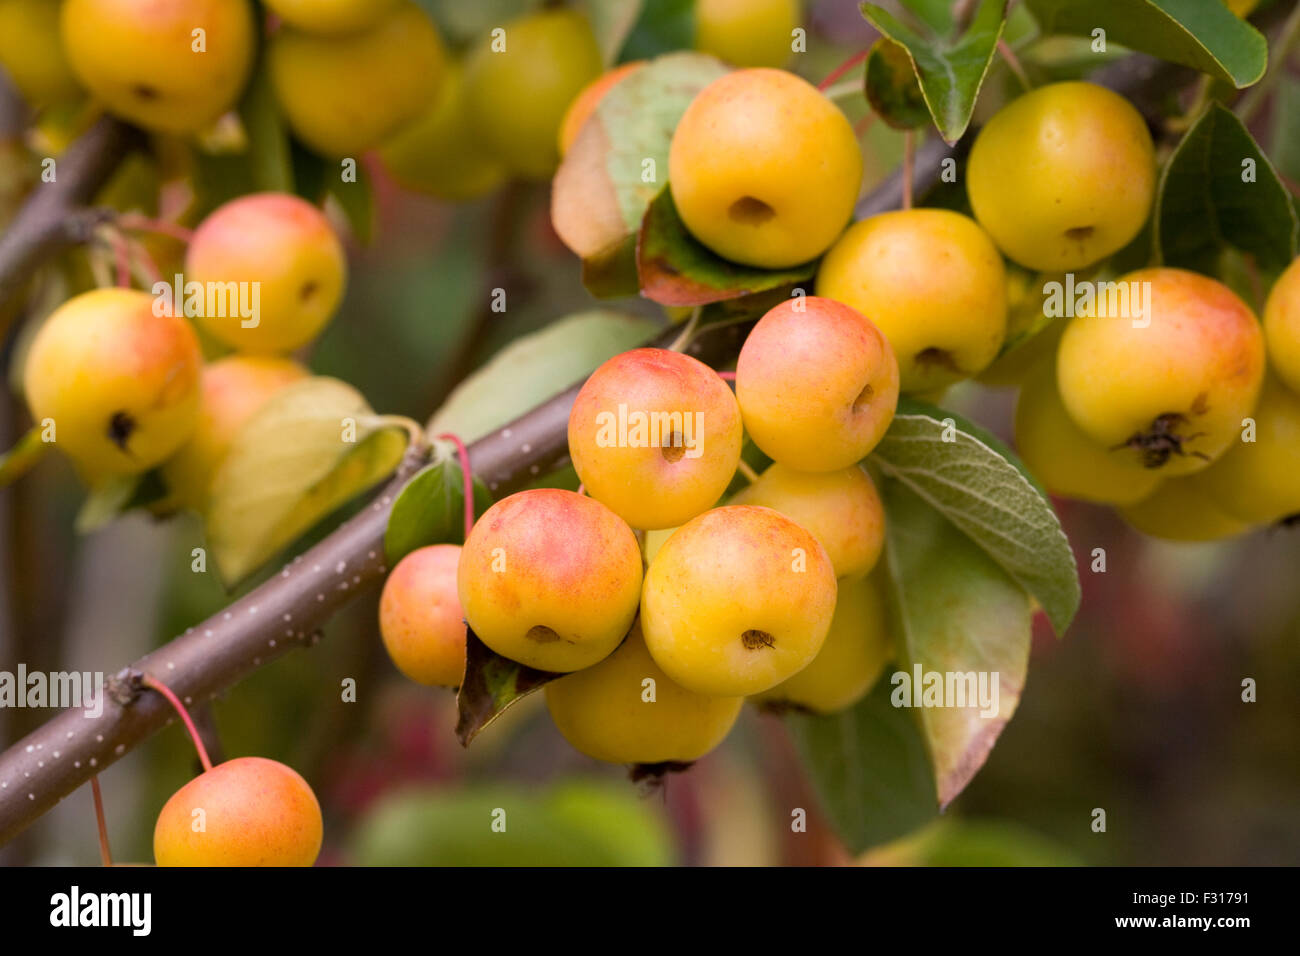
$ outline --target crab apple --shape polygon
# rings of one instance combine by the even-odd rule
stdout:
[[[689,763],[700,758],[720,744],[734,725],[743,705],[742,697],[718,697],[696,693],[677,684],[655,663],[647,648],[639,626],[635,625],[617,650],[595,665],[545,684],[545,700],[555,725],[574,748],[592,758],[606,762],[628,764]]]
[[[887,337],[897,357],[903,392],[927,392],[975,375],[992,363],[1005,339],[1008,314],[1006,273],[1002,258],[985,232],[972,219],[952,211],[926,208],[884,213],[853,224],[826,254],[816,278],[816,293],[848,304],[872,321]]]
[[[695,6],[695,49],[711,54],[729,63],[743,67],[780,67],[791,57],[793,33],[800,23],[799,0],[698,0]]]
[[[484,38],[468,59],[466,83],[471,115],[482,141],[512,172],[528,179],[545,180],[553,174],[559,162],[558,136],[566,112],[574,98],[602,72],[602,55],[588,20],[581,12],[569,9],[548,9],[522,16]]]
[[[249,0],[64,0],[61,13],[61,35],[69,64],[85,88],[113,114],[151,130],[178,133],[200,131],[235,106],[251,70],[257,32]]]
[[[463,65],[452,62],[436,97],[420,116],[380,146],[379,155],[385,167],[396,182],[404,188],[446,200],[461,201],[477,198],[495,190],[507,177],[505,166],[489,154],[474,131],[465,94]]]
[[[778,685],[756,696],[760,703],[786,705],[820,714],[830,714],[852,706],[867,693],[879,678],[892,652],[884,597],[876,574],[868,577],[850,580],[840,578],[834,615],[823,646],[811,663]]]
[[[469,627],[493,651],[519,663],[545,671],[568,672],[590,666],[608,655],[626,635],[635,616],[642,583],[642,559],[635,535],[619,517],[594,499],[556,488],[521,491],[496,503],[477,521],[463,548],[458,571],[458,595]]]
[[[797,297],[774,306],[751,330],[739,354],[736,372],[736,395],[749,436],[768,456],[790,468],[803,471],[836,471],[859,461],[876,446],[892,422],[899,391],[899,368],[895,353],[882,331],[855,309],[827,297]]]
[[[162,466],[163,478],[174,504],[201,512],[206,508],[212,481],[239,430],[272,396],[288,385],[307,377],[308,372],[296,362],[283,357],[231,355],[206,365],[201,372],[199,413],[192,435]]]
[[[81,88],[67,60],[60,37],[60,4],[55,0],[0,0],[0,67],[28,103],[37,107],[73,100],[81,94]]]
[[[207,302],[196,318],[204,330],[223,343],[243,352],[285,352],[312,341],[337,310],[345,284],[347,264],[342,244],[326,217],[317,207],[295,196],[278,193],[260,193],[237,198],[216,209],[199,225],[190,244],[185,261],[186,279],[207,285],[248,284],[250,302],[256,302],[256,324],[245,327],[247,320],[238,309],[220,308],[207,315]]]
[[[1139,233],[1152,207],[1156,183],[1154,148],[1145,120],[1127,100],[1107,88],[1084,82],[1063,82],[1041,87],[1014,100],[996,114],[980,132],[971,151],[967,172],[968,195],[976,217],[1008,257],[1033,270],[1068,271],[1094,264],[1126,246]]]
[[[1014,422],[1016,447],[1025,465],[1053,494],[1090,502],[1115,505],[1130,505],[1148,497],[1162,481],[1158,471],[1145,468],[1124,449],[1106,448],[1084,434],[1070,418],[1059,396],[1053,368],[1049,365],[1034,373],[1025,383],[1018,397]]]
[[[1281,381],[1295,393],[1300,394],[1300,258],[1286,269],[1273,286],[1266,304],[1263,323],[1270,364]]]
[[[740,409],[730,388],[714,370],[687,355],[663,349],[642,348],[619,354],[599,367],[579,390],[568,421],[568,447],[573,464],[588,493],[636,529],[659,529],[678,525],[713,506],[724,493],[738,466],[743,438]]]
[[[1251,441],[1243,440],[1233,445],[1210,467],[1201,473],[1203,485],[1223,512],[1248,524],[1257,525],[1271,524],[1300,514],[1300,396],[1268,375],[1253,415],[1254,427]]]
[[[1133,528],[1151,537],[1178,542],[1206,542],[1236,537],[1251,530],[1250,525],[1223,511],[1211,495],[1205,481],[1206,470],[1191,475],[1171,478],[1161,482],[1153,493],[1137,503],[1119,508],[1117,513]]]
[[[380,143],[417,118],[437,95],[446,70],[446,56],[439,34],[427,14],[411,0],[404,0],[365,31],[335,36],[323,36],[283,27],[268,38],[267,57],[272,84],[278,101],[293,132],[312,149],[326,156],[352,157]]]
[[[808,530],[770,508],[736,504],[711,510],[683,525],[662,546],[647,570],[641,602],[641,625],[651,656],[670,678],[693,692],[719,696],[748,696],[769,689],[804,668],[822,648],[834,612],[837,585],[833,567],[822,546]]]
[[[871,478],[858,464],[830,472],[811,473],[797,471],[775,462],[755,481],[732,498],[730,504],[768,507],[785,515],[813,534],[824,547],[838,579],[865,576],[876,566],[884,544],[885,518],[882,502]]]
[[[763,268],[783,268],[813,260],[828,248],[848,223],[858,195],[863,169],[862,153],[849,121],[837,106],[805,80],[782,70],[759,68],[734,71],[712,82],[695,96],[675,128],[669,151],[669,183],[676,208],[692,236],[727,260]]]
[[[382,641],[390,657],[400,671],[415,682],[429,686],[458,687],[464,674],[466,657],[466,629],[457,590],[457,574],[462,547],[448,543],[423,547],[404,556],[389,574],[380,597],[379,622]]]
[[[1125,448],[1131,459],[1167,477],[1199,471],[1224,452],[1255,405],[1265,373],[1264,335],[1252,311],[1225,285],[1196,273],[1172,268],[1153,268],[1131,273],[1116,280],[1118,287],[1131,289],[1143,304],[1128,315],[1102,315],[1102,308],[1069,320],[1057,353],[1058,388],[1068,414],[1084,433],[1107,449]]]
[[[583,126],[595,111],[608,92],[623,79],[643,66],[645,61],[639,60],[622,64],[610,69],[587,84],[574,98],[567,108],[559,127],[557,138],[558,153],[561,158],[567,153]]]
[[[86,292],[66,302],[44,321],[28,350],[23,377],[28,405],[35,421],[53,420],[57,445],[72,459],[84,477],[92,482],[113,475],[140,473],[165,459],[190,437],[198,417],[202,357],[194,331],[184,319],[155,309],[156,299],[143,291],[112,288]]]
[[[264,866],[301,867],[313,865],[319,854],[323,836],[322,812],[311,788],[297,772],[280,762],[258,757],[244,757],[223,762],[188,782],[167,801],[158,818],[154,833],[154,854],[158,866]]]
[[[266,0],[267,7],[289,25],[307,32],[328,34],[353,33],[368,29],[397,5],[398,0]]]

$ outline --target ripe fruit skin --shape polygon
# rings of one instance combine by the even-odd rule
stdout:
[[[1263,323],[1270,363],[1282,383],[1300,395],[1300,259],[1296,259],[1283,273],[1275,283],[1266,304]]]
[[[995,359],[1005,337],[1008,311],[1005,266],[994,244],[973,220],[954,212],[937,209],[916,209],[880,214],[852,225],[823,259],[816,281],[816,294],[838,300],[860,311],[886,335],[897,357],[903,392],[929,392],[977,374]]]
[[[606,94],[621,80],[644,65],[644,61],[639,60],[622,64],[612,68],[587,84],[573,99],[566,111],[560,124],[557,136],[558,151],[561,158],[567,153],[585,123],[595,111]]]
[[[1159,470],[1143,468],[1126,449],[1109,450],[1084,434],[1070,418],[1059,396],[1053,367],[1049,366],[1035,372],[1025,383],[1017,399],[1014,429],[1017,449],[1025,465],[1052,493],[1080,500],[1113,505],[1130,505],[1148,497],[1162,481]]]
[[[427,686],[458,687],[464,674],[466,654],[466,629],[457,590],[457,576],[461,547],[448,543],[420,548],[403,557],[388,576],[380,598],[379,623],[383,643],[396,667],[410,679]]]
[[[421,115],[382,145],[379,152],[386,169],[402,187],[446,200],[461,201],[477,198],[494,190],[506,179],[505,166],[489,154],[474,132],[465,94],[463,67],[458,63],[451,63],[436,97]]]
[[[185,279],[202,283],[257,282],[260,307],[257,325],[245,329],[241,315],[196,315],[196,320],[215,338],[240,351],[261,353],[289,351],[313,340],[337,309],[345,283],[347,261],[341,242],[323,213],[310,203],[288,194],[262,193],[240,197],[218,208],[199,225],[186,255]]]
[[[785,516],[768,508],[742,505],[713,509],[685,524],[662,545],[647,572],[641,602],[641,625],[651,657],[674,681],[698,693],[719,696],[748,696],[767,690],[804,668],[822,648],[834,612],[837,584],[829,558],[813,535]]]
[[[712,369],[693,358],[664,349],[642,348],[616,355],[596,370],[583,386],[574,403],[568,423],[568,444],[574,466],[588,493],[636,529],[661,529],[681,524],[716,504],[737,470],[743,438],[740,409],[730,388]],[[644,419],[648,425],[636,431],[636,423]]]
[[[483,143],[518,176],[543,181],[552,175],[559,163],[558,135],[566,110],[585,85],[600,75],[603,67],[599,46],[585,15],[573,10],[553,9],[527,15],[505,24],[505,51],[493,52],[491,36],[485,38],[467,61],[466,81],[470,112]]]
[[[1220,459],[1202,473],[1204,486],[1214,501],[1224,513],[1245,523],[1257,525],[1271,524],[1300,513],[1300,397],[1269,375],[1253,414],[1256,425],[1254,442],[1240,441],[1229,448]]]
[[[1251,310],[1223,284],[1195,273],[1177,269],[1155,268],[1131,273],[1116,280],[1121,283],[1150,283],[1149,327],[1134,327],[1134,319],[1126,317],[1078,316],[1071,319],[1062,337],[1057,357],[1058,388],[1069,417],[1092,439],[1108,449],[1125,444],[1132,460],[1160,472],[1161,477],[1193,473],[1205,467],[1236,439],[1243,419],[1252,413],[1262,382],[1265,366],[1263,333]]]
[[[201,372],[199,413],[191,437],[162,466],[163,477],[175,505],[202,512],[207,504],[211,483],[238,431],[277,391],[308,376],[307,371],[295,361],[281,357],[231,355],[206,365]]]
[[[54,0],[0,0],[0,66],[29,104],[37,107],[74,99],[81,93],[81,88],[67,61],[60,38],[60,4]]]
[[[266,0],[266,5],[289,25],[310,33],[331,34],[350,33],[368,29],[396,6],[397,0]]]
[[[234,107],[249,75],[257,34],[248,0],[64,0],[61,16],[61,34],[68,61],[81,83],[114,114],[151,130],[180,133],[200,130]],[[202,30],[203,52],[196,51],[194,30]]]
[[[791,705],[820,714],[830,714],[852,706],[866,694],[879,678],[892,652],[884,600],[879,580],[874,575],[865,579],[839,580],[837,602],[828,634],[821,650],[809,665],[777,686],[757,696],[759,702]]]
[[[734,71],[712,82],[695,97],[679,121],[670,145],[669,178],[672,196],[682,220],[694,237],[724,259],[765,268],[784,268],[812,260],[828,248],[848,222],[858,195],[863,166],[861,150],[845,115],[808,82],[786,71],[759,68]]]
[[[882,503],[873,481],[861,467],[854,465],[833,472],[811,473],[795,471],[779,463],[773,463],[758,479],[733,497],[730,504],[768,507],[785,515],[813,534],[825,549],[838,579],[867,575],[876,565],[884,545],[885,517]]]
[[[458,595],[469,626],[488,647],[507,658],[538,669],[565,673],[591,665],[608,655],[626,635],[635,616],[642,582],[642,561],[636,539],[625,523],[597,501],[560,489],[536,489],[516,493],[494,504],[476,523],[462,551],[458,574]]]
[[[323,823],[319,805],[309,785],[298,773],[282,763],[259,757],[244,757],[223,762],[188,782],[167,801],[160,814],[154,832],[154,857],[159,866],[312,866],[318,857],[323,837]],[[204,820],[205,831],[194,832],[199,820]],[[197,817],[194,811],[202,809],[203,817]]]
[[[832,299],[806,296],[778,304],[760,319],[748,336],[737,360],[736,394],[749,436],[769,457],[792,468],[804,471],[836,471],[858,462],[876,446],[892,422],[899,391],[899,369],[895,354],[883,332],[856,310]]]
[[[1231,538],[1251,530],[1249,525],[1224,512],[1210,494],[1205,479],[1208,472],[1204,471],[1189,476],[1172,478],[1161,483],[1151,495],[1138,503],[1118,509],[1122,518],[1140,532],[1159,539],[1183,542],[1204,542]]]
[[[1026,267],[1044,271],[1068,271],[1090,265],[1118,251],[1137,235],[1149,214],[1155,193],[1156,171],[1153,142],[1142,117],[1127,100],[1106,88],[1085,82],[1063,82],[1041,87],[1018,98],[998,112],[978,135],[970,156],[967,179],[969,197],[977,219],[1007,256]]]
[[[608,657],[591,667],[544,685],[546,702],[555,725],[574,748],[595,759],[613,763],[648,764],[695,761],[716,747],[728,735],[742,708],[744,698],[707,696],[685,689],[671,680],[649,655],[639,626],[634,625],[626,640]],[[646,700],[649,691],[642,682],[653,679],[654,700]]]
[[[86,292],[66,302],[47,318],[30,347],[23,375],[28,405],[37,424],[50,417],[56,425],[56,444],[73,460],[86,480],[94,481],[107,476],[140,473],[166,458],[190,437],[197,420],[202,359],[195,333],[184,319],[171,315],[154,315],[154,297],[142,291],[112,288]]]
[[[353,157],[378,144],[415,119],[436,95],[446,69],[446,56],[438,32],[426,13],[409,0],[405,0],[366,31],[338,36],[321,36],[283,27],[267,39],[267,57],[274,90],[291,128],[309,147],[326,156]]]
[[[792,52],[792,33],[800,24],[799,0],[698,0],[695,10],[695,48],[737,66],[744,67],[780,67],[790,59]]]

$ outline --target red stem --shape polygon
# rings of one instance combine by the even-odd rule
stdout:
[[[465,506],[465,541],[469,536],[475,520],[474,507],[474,494],[473,479],[470,467],[468,451],[464,443],[457,435],[450,433],[445,433],[436,437],[440,440],[448,440],[454,443],[456,447],[463,478],[463,494]]]
[[[151,284],[161,282],[161,275],[156,263],[143,243],[135,241],[130,241],[130,248],[139,261]]]
[[[913,176],[915,161],[915,130],[908,129],[904,134],[904,157],[902,169],[903,181],[903,209],[907,210],[913,207]]]
[[[212,763],[196,727],[187,711],[177,696],[164,683],[146,673],[142,680],[142,685],[159,693],[167,699],[179,714],[190,734],[202,765],[205,771],[212,770]]]
[[[719,377],[726,381],[733,382],[736,380],[736,373],[733,371],[718,371],[717,373]]]
[[[103,866],[108,867],[113,866],[109,843],[102,794],[97,775],[91,777],[92,792],[97,821],[101,858]]]
[[[130,253],[127,241],[121,233],[114,231],[111,243],[114,255],[116,270],[116,283],[119,288],[130,288],[131,284],[130,261]]]
[[[118,217],[117,222],[121,228],[133,231],[149,232],[170,237],[186,243],[192,240],[194,231],[175,223],[143,217],[137,214],[128,213]]]
[[[830,87],[833,83],[855,66],[865,60],[868,54],[866,49],[855,54],[839,65],[818,85],[818,89],[823,91]]]

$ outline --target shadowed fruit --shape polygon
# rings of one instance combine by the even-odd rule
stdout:
[[[1269,375],[1253,414],[1255,425],[1253,441],[1239,441],[1229,447],[1222,457],[1202,473],[1204,486],[1223,513],[1251,525],[1271,524],[1300,514],[1300,397]]]
[[[781,67],[791,56],[794,31],[800,24],[799,0],[697,0],[695,7],[695,48],[740,67]]]
[[[190,437],[198,417],[201,356],[196,336],[186,320],[169,314],[154,314],[155,299],[146,292],[113,288],[86,292],[67,301],[45,320],[28,351],[23,377],[28,405],[38,425],[48,418],[54,422],[56,445],[72,459],[85,479],[92,483],[107,476],[140,473],[165,459]]]
[[[898,359],[902,392],[928,392],[974,375],[992,363],[1005,339],[1008,313],[1005,266],[995,246],[974,221],[955,212],[937,209],[915,209],[881,214],[854,224],[831,248],[821,264],[816,281],[816,294],[843,302],[862,313],[886,335]]]
[[[681,687],[660,669],[648,652],[639,626],[634,625],[626,639],[614,652],[596,665],[544,685],[546,702],[555,725],[575,749],[599,761],[630,764],[688,763],[699,759],[722,742],[734,724],[743,704],[743,698],[705,696]]]
[[[662,349],[644,348],[622,353],[601,365],[582,387],[571,410],[568,427],[569,456],[588,493],[636,529],[659,529],[679,525],[717,503],[735,474],[743,439],[740,410],[729,386],[708,366],[680,353]]]
[[[967,174],[968,194],[976,217],[1007,256],[1030,269],[1061,272],[1091,265],[1121,249],[1139,233],[1150,211],[1155,193],[1156,169],[1152,139],[1143,118],[1127,100],[1107,88],[1084,82],[1064,82],[1043,86],[1016,99],[998,112],[980,132],[971,151]]]
[[[781,303],[765,314],[750,332],[738,357],[735,386],[746,430],[759,448],[776,461],[800,471],[835,471],[857,463],[876,446],[892,422],[899,391],[898,366],[894,352],[881,330],[852,308],[827,298],[801,297]]]
[[[601,503],[571,492],[551,488],[518,492],[493,505],[476,523],[462,551],[458,574],[458,593],[467,623],[484,644],[502,656],[534,668],[558,673],[586,668],[607,656],[626,635],[636,613],[642,580],[642,559],[636,539],[626,524]]]
[[[266,0],[266,6],[288,24],[306,32],[328,34],[353,33],[369,28],[397,5],[397,0]]]
[[[1300,394],[1300,258],[1286,269],[1273,286],[1267,301],[1263,323],[1270,363],[1280,380],[1296,394]]]
[[[885,518],[882,503],[872,480],[861,467],[854,465],[837,471],[817,473],[799,472],[775,462],[754,482],[732,497],[731,504],[769,507],[785,515],[813,534],[826,550],[837,577],[862,577],[875,567],[884,544]]]
[[[810,261],[826,250],[849,222],[862,179],[862,155],[851,125],[839,108],[805,80],[779,69],[746,69],[727,74],[705,87],[693,100],[678,123],[670,145],[669,178],[672,197],[684,224],[696,239],[727,260],[764,268],[783,268]]]
[[[202,130],[235,106],[250,72],[256,38],[252,7],[246,0],[64,0],[61,16],[61,34],[68,61],[83,86],[113,114],[151,130],[180,133]]]
[[[67,61],[60,36],[60,3],[56,0],[0,0],[0,67],[29,104],[38,107],[75,99],[81,94],[81,88]]]
[[[166,801],[154,830],[154,856],[158,866],[269,866],[302,867],[313,865],[319,855],[323,834],[321,809],[309,785],[299,774],[284,764],[258,756],[227,760],[190,781]]]
[[[1205,481],[1206,471],[1187,476],[1172,478],[1162,482],[1151,495],[1135,504],[1117,509],[1119,514],[1130,526],[1151,537],[1178,542],[1203,542],[1231,538],[1250,531],[1250,526],[1223,511],[1209,493]]]
[[[206,300],[196,320],[214,338],[242,352],[286,352],[312,341],[336,311],[344,289],[347,264],[342,244],[323,212],[298,197],[274,192],[242,196],[218,208],[199,225],[189,246],[185,266],[186,280],[207,284],[246,283],[250,298],[255,291],[258,305],[255,325],[245,327],[246,318],[231,307],[208,309]]]
[[[464,674],[466,654],[466,629],[457,590],[457,573],[461,550],[458,545],[442,544],[419,548],[402,558],[387,577],[380,599],[379,624],[384,646],[397,668],[410,679],[427,686],[458,687]]]
[[[1254,409],[1265,370],[1263,333],[1252,311],[1225,285],[1199,274],[1176,269],[1156,268],[1130,273],[1116,282],[1149,293],[1149,316],[1075,316],[1065,330],[1057,354],[1058,388],[1069,417],[1093,440],[1109,450],[1122,446],[1132,461],[1158,471],[1162,477],[1187,474],[1204,468],[1236,439],[1243,419]]]
[[[621,80],[644,65],[644,61],[639,60],[622,64],[607,71],[586,85],[574,98],[568,107],[560,124],[557,143],[559,152],[561,158],[567,153],[583,126],[595,111],[607,93]]]
[[[836,580],[829,558],[812,534],[775,510],[753,506],[729,506],[711,510],[682,526],[661,547],[646,573],[641,603],[641,624],[649,650],[656,663],[676,682],[698,693],[720,696],[753,695],[769,689],[805,667],[822,648],[835,608]]]

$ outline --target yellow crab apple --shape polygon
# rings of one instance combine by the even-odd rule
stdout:
[[[1182,542],[1203,542],[1227,539],[1249,532],[1252,527],[1222,510],[1206,485],[1206,470],[1190,475],[1163,480],[1150,495],[1134,504],[1120,507],[1117,512],[1132,527],[1146,535],[1159,539]]]
[[[1263,323],[1270,365],[1280,380],[1295,393],[1300,394],[1300,258],[1286,269],[1273,286],[1266,304]]]
[[[284,21],[294,27],[308,32],[329,34],[352,33],[367,29],[395,7],[398,0],[266,0],[266,5]]]
[[[1284,386],[1273,376],[1268,376],[1251,418],[1254,428],[1242,429],[1242,440],[1230,446],[1220,459],[1202,473],[1203,485],[1223,512],[1247,524],[1266,525],[1300,515],[1300,396]]]
[[[404,556],[388,575],[380,598],[379,622],[382,641],[390,657],[401,672],[418,683],[428,686],[458,687],[464,674],[466,661],[466,629],[457,590],[457,574],[462,547],[448,543],[423,547]]]
[[[737,66],[748,67],[780,67],[791,57],[794,31],[800,24],[799,0],[697,0],[695,7],[695,48]]]

